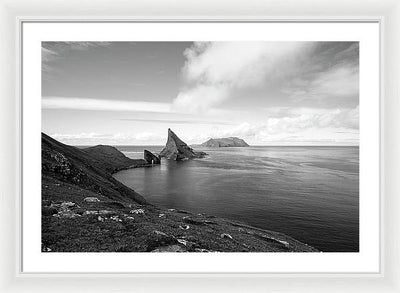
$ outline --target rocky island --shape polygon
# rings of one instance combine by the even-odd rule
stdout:
[[[170,160],[174,160],[178,161],[196,158],[204,158],[207,154],[203,152],[199,152],[195,151],[191,148],[184,142],[170,129],[168,129],[168,137],[167,142],[165,148],[161,151],[160,156],[166,158]]]
[[[313,252],[317,250],[284,234],[260,229],[241,223],[205,214],[195,214],[178,209],[158,207],[150,204],[139,194],[113,178],[112,174],[121,169],[153,166],[157,166],[157,156],[145,151],[145,159],[135,160],[128,158],[115,148],[110,146],[98,146],[81,149],[63,144],[42,133],[42,252],[53,252]],[[194,157],[196,153],[169,131],[170,147],[163,153],[174,158],[180,158],[184,155]]]
[[[230,137],[226,138],[211,138],[205,142],[197,146],[204,147],[212,148],[225,147],[249,147],[249,145],[242,139],[235,137]]]
[[[144,150],[144,160],[145,160],[147,164],[161,164],[161,157],[158,155],[156,155],[147,150]]]

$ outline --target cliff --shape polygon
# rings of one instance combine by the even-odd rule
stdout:
[[[195,214],[181,210],[157,207],[147,203],[144,198],[112,177],[112,172],[125,168],[146,167],[144,160],[133,160],[126,157],[115,148],[107,146],[99,146],[81,149],[63,144],[42,133],[42,252],[217,252],[257,252],[315,252],[315,249],[284,234],[260,229],[241,223],[204,214]]]
[[[161,161],[160,156],[154,154],[147,150],[144,150],[144,160],[145,160],[147,164],[152,164],[150,165],[157,164],[161,164]]]
[[[160,156],[168,159],[177,161],[195,158],[202,158],[208,154],[201,152],[196,152],[191,148],[184,142],[170,129],[168,129],[168,137],[167,142],[165,148],[161,151]]]
[[[115,148],[107,146],[99,146],[83,149],[79,149],[75,147],[63,144],[42,133],[42,176],[49,176],[60,181],[76,185],[97,194],[103,194],[111,200],[117,200],[127,202],[136,202],[142,204],[146,203],[144,198],[112,177],[112,173],[118,170],[135,166],[138,164],[144,164],[144,160],[133,160],[126,157]]]
[[[226,138],[216,138],[214,139],[212,138],[205,142],[200,145],[202,147],[208,147],[212,148],[223,147],[249,147],[249,145],[242,139],[235,137],[230,137]]]

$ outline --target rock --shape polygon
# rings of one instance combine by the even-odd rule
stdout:
[[[168,129],[168,139],[165,148],[161,151],[160,156],[166,158],[170,160],[174,160],[178,161],[195,158],[202,158],[208,154],[201,152],[196,152],[191,148],[184,142],[170,129]]]
[[[287,248],[289,247],[289,243],[287,241],[277,240]]]
[[[130,213],[133,214],[145,214],[145,211],[142,209],[134,209],[136,210],[131,210]]]
[[[67,208],[75,206],[76,204],[72,202],[62,202],[60,206],[62,207],[60,208]]]
[[[85,210],[84,215],[97,215],[98,213],[98,211],[86,211]]]
[[[154,234],[161,236],[168,236],[166,233],[156,230],[155,229]]]
[[[187,250],[179,245],[174,244],[176,245],[171,245],[159,247],[151,251],[152,252],[186,252]]]
[[[144,150],[144,160],[145,160],[147,164],[160,164],[161,162],[160,156],[158,156],[154,154],[147,150]]]
[[[43,207],[42,210],[42,215],[46,216],[50,216],[58,213],[57,209],[53,207]]]
[[[51,169],[56,173],[63,174],[61,175],[67,176],[71,174],[71,165],[69,161],[62,153],[55,152],[50,154],[51,158],[56,162],[55,166],[54,164]]]
[[[205,249],[199,248],[195,248],[195,252],[212,252],[212,251]]]
[[[100,202],[100,200],[96,197],[87,197],[83,199],[85,200],[83,201],[88,202]]]
[[[206,220],[205,219],[203,223],[206,224],[213,225],[217,225],[217,223],[212,221]]]
[[[242,243],[243,246],[248,249],[251,247],[245,243]]]
[[[274,242],[279,244],[283,246],[287,249],[288,249],[290,245],[287,241],[281,240],[275,237],[270,235],[266,235],[262,233],[255,233],[252,231],[247,231],[247,233],[265,241],[270,242]]]
[[[187,240],[183,239],[177,239],[177,241],[181,244],[185,246],[187,246],[187,242],[188,244]]]
[[[189,225],[185,225],[181,226],[180,224],[179,228],[183,230],[188,230],[190,228]]]
[[[117,216],[111,216],[110,219],[117,222],[122,222],[122,220]]]
[[[61,209],[63,206],[63,209],[68,208],[68,204],[64,204],[68,202],[62,202],[60,203],[51,203],[50,208],[52,208]]]
[[[175,237],[169,235],[161,231],[155,230],[154,230],[152,234],[148,235],[150,236],[148,240],[147,247],[147,251],[154,251],[152,250],[161,249],[156,251],[161,252],[165,249],[161,247],[164,247],[174,245],[178,244],[178,243]]]
[[[221,238],[233,239],[233,238],[230,234],[224,233],[222,235],[221,233]]]
[[[94,210],[88,210],[83,213],[83,215],[107,215],[115,213],[116,212],[105,210],[96,211]]]
[[[53,214],[54,217],[63,218],[71,218],[80,217],[81,215],[75,212],[70,209],[72,207],[78,207],[75,203],[71,202],[63,202],[58,204],[56,203],[52,203],[50,207],[50,208],[55,209],[57,209],[58,212]]]
[[[53,215],[54,217],[63,218],[72,218],[78,217],[82,216],[70,210],[60,210],[58,213]]]
[[[278,239],[274,237],[268,237],[267,235],[268,238],[276,242],[281,244],[287,248],[289,248],[289,243],[286,241]]]
[[[100,215],[103,215],[112,214],[116,212],[105,210],[101,210],[98,212]]]
[[[249,145],[242,139],[235,137],[230,137],[226,138],[216,138],[214,139],[212,138],[205,142],[200,145],[202,147],[208,147],[212,148],[219,147],[249,147]]]

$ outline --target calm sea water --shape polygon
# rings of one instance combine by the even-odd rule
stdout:
[[[338,252],[353,252],[359,250],[359,147],[263,147],[202,149],[210,155],[206,158],[180,162],[163,160],[161,166],[125,170],[115,174],[115,178],[143,195],[149,202],[167,208],[175,208],[204,213],[241,221],[260,228],[282,232],[323,251]],[[130,158],[143,158],[143,149],[159,152],[163,146],[117,147]]]

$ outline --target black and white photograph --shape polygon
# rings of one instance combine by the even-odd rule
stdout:
[[[359,65],[360,47],[358,41],[173,41],[127,41],[93,42],[41,41],[41,252],[139,252],[226,253],[286,252],[293,253],[360,252],[359,202]]]

